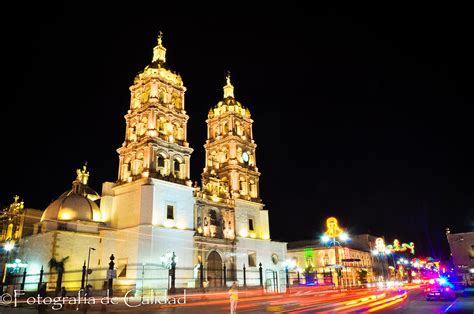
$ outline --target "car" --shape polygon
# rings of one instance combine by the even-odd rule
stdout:
[[[452,288],[447,285],[435,284],[433,284],[425,288],[425,296],[427,301],[429,301],[433,299],[435,299],[442,300],[440,299],[449,300],[454,300],[456,297],[456,295]]]

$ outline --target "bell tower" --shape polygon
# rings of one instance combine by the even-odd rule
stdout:
[[[117,151],[119,155],[118,183],[126,183],[145,177],[151,177],[188,185],[191,185],[190,176],[190,158],[193,150],[187,141],[187,122],[189,118],[184,109],[184,96],[186,89],[180,75],[170,70],[166,62],[166,49],[162,43],[162,35],[160,31],[157,44],[153,50],[153,58],[151,64],[135,77],[133,84],[130,88],[130,108],[125,116],[126,124],[125,140],[122,145]]]
[[[216,106],[210,109],[207,120],[208,132],[208,137],[205,145],[206,157],[206,163],[202,173],[203,185],[205,185],[213,176],[217,175],[219,179],[228,185],[233,198],[238,198],[259,203],[261,202],[259,190],[259,178],[260,174],[256,165],[256,160],[255,155],[256,145],[253,139],[252,126],[253,121],[251,118],[250,111],[234,98],[234,87],[231,82],[229,73],[226,78],[226,84],[223,89],[224,91],[224,97]]]

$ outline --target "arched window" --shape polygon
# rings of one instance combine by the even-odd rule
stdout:
[[[173,166],[173,172],[175,177],[180,179],[184,179],[185,175],[184,167],[184,163],[182,159],[179,157],[178,157],[174,159]]]
[[[157,159],[157,168],[159,168],[159,169],[164,167],[165,165],[165,158],[162,156],[164,155],[158,154]]]
[[[237,135],[241,136],[243,134],[242,129],[242,127],[239,121],[236,121],[235,123],[235,127]]]
[[[221,152],[221,155],[220,162],[224,163],[225,162],[228,160],[228,153],[227,148],[223,148]]]
[[[166,103],[166,91],[162,86],[159,90],[158,94],[158,98],[161,103]]]
[[[242,156],[242,152],[243,152],[241,147],[238,147],[237,150],[237,159],[241,164],[243,161]]]
[[[138,124],[139,126],[139,135],[142,136],[144,135],[148,127],[147,123],[148,121],[147,117],[144,117],[140,120],[142,121]]]
[[[130,158],[129,158],[125,160],[125,161],[122,165],[122,178],[124,181],[128,179],[129,178],[131,173],[130,170]]]
[[[129,140],[132,141],[136,141],[137,137],[136,136],[136,123],[134,123],[136,122],[132,123],[129,129]]]
[[[180,140],[184,140],[184,128],[182,128],[182,127],[178,125],[177,128],[177,139]]]
[[[217,213],[216,211],[211,209],[209,213],[210,221],[210,225],[217,225]]]
[[[172,102],[174,105],[176,109],[182,109],[182,98],[180,94],[175,92],[175,93],[172,94]]]
[[[257,186],[254,180],[251,180],[250,183],[250,196],[254,198],[258,197],[257,196]]]
[[[140,153],[137,156],[136,160],[135,158],[135,170],[133,174],[136,175],[141,174],[143,170],[143,155],[144,154]]]
[[[248,189],[246,179],[244,177],[240,177],[240,194],[245,195],[247,195]]]
[[[157,119],[157,130],[161,133],[165,133],[165,125],[166,121],[165,117],[162,116]]]
[[[175,172],[179,172],[180,170],[180,164],[179,160],[175,160],[174,163],[174,170]]]
[[[223,124],[223,133],[224,135],[228,133],[228,129],[229,130],[227,121],[226,120]]]

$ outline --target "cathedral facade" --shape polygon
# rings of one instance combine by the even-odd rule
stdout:
[[[234,88],[228,74],[223,91],[223,98],[209,110],[207,125],[206,156],[200,185],[191,182],[190,171],[192,149],[187,141],[187,124],[189,117],[185,110],[185,87],[180,76],[168,68],[165,49],[160,36],[154,49],[152,62],[135,78],[130,90],[130,108],[125,115],[126,130],[123,144],[117,151],[119,156],[118,179],[114,182],[104,182],[100,195],[88,187],[89,173],[86,167],[78,170],[71,188],[48,206],[39,223],[35,225],[34,234],[21,240],[19,254],[23,261],[28,261],[28,273],[37,273],[42,265],[45,269],[50,259],[60,260],[67,257],[66,270],[80,270],[87,260],[92,271],[88,276],[89,283],[99,290],[103,287],[110,255],[114,254],[117,273],[114,285],[135,289],[141,289],[165,287],[170,256],[175,256],[177,270],[176,287],[197,287],[199,277],[203,277],[207,286],[218,286],[225,275],[227,280],[243,282],[243,266],[247,271],[247,285],[259,285],[258,273],[260,264],[263,271],[264,280],[274,280],[275,276],[284,276],[284,263],[287,251],[286,243],[271,241],[268,214],[260,197],[259,176],[256,160],[256,145],[253,138],[251,113],[234,97]],[[79,289],[81,273],[65,273],[66,288]]]

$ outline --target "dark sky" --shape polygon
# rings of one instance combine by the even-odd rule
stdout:
[[[3,76],[0,127],[2,143],[1,204],[8,204],[15,193],[21,195],[27,206],[43,209],[71,185],[77,168],[87,159],[91,170],[91,185],[100,192],[102,181],[116,181],[118,166],[117,149],[124,140],[124,116],[129,106],[129,88],[135,75],[150,63],[158,32],[163,30],[168,64],[182,75],[186,88],[186,109],[189,115],[188,139],[194,149],[191,165],[193,180],[199,180],[204,163],[205,120],[209,109],[221,99],[226,70],[231,71],[237,99],[250,109],[254,120],[254,137],[257,144],[257,162],[261,173],[261,192],[270,214],[272,238],[286,241],[318,237],[323,230],[324,218],[334,214],[350,232],[383,235],[389,240],[414,241],[420,253],[436,256],[448,254],[444,229],[449,226],[453,232],[471,231],[474,226],[474,176],[472,140],[474,133],[472,118],[474,71],[472,40],[473,23],[467,8],[343,7],[300,9],[286,7],[274,12],[254,12],[251,16],[224,11],[217,14],[169,15],[180,11],[162,8],[159,4],[96,5],[88,6],[82,2],[58,5],[42,2],[34,5],[19,4],[4,12],[9,18],[2,20]]]

